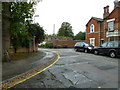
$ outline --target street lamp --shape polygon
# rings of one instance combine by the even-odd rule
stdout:
[[[33,53],[35,50],[35,39],[36,37],[34,33],[33,40]],[[39,15],[35,15],[34,18],[34,25],[35,23],[35,17],[39,17]]]
[[[39,17],[39,15],[35,15],[34,18],[34,25],[35,23],[35,17]]]

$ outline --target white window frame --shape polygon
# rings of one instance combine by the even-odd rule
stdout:
[[[115,18],[107,20],[107,22],[115,21]]]
[[[108,26],[108,31],[113,31],[114,29],[114,24],[115,18],[107,20]],[[109,23],[114,23],[111,25],[109,25]],[[112,26],[112,27],[111,28],[111,26]]]
[[[90,38],[90,44],[94,46],[95,46],[95,38]],[[93,42],[92,43],[92,41],[93,41]]]
[[[95,24],[91,24],[90,27],[90,33],[94,33],[95,26],[93,25]]]

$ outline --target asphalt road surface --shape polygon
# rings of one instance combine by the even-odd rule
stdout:
[[[60,54],[60,58],[58,62],[48,69],[41,73],[24,82],[17,85],[12,88],[68,88],[72,87],[77,88],[118,88],[118,60],[120,60],[120,58],[111,58],[107,56],[90,54],[91,53],[77,52],[76,52],[72,49],[42,49],[40,50],[46,51],[46,50],[54,52],[58,52]]]

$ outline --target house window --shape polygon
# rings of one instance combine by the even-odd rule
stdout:
[[[115,18],[107,20],[108,24],[108,31],[113,31],[114,29],[114,24]]]
[[[94,24],[91,24],[90,29],[90,33],[93,33],[94,31]]]
[[[95,46],[95,38],[90,38],[90,44],[94,46]]]
[[[113,31],[114,29],[114,21],[110,21],[109,23],[108,21],[108,31]]]

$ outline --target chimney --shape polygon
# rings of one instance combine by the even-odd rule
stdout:
[[[120,7],[120,1],[116,0],[114,2],[114,9],[118,7]]]
[[[106,18],[109,14],[109,6],[108,4],[105,8],[104,6],[104,11],[103,18]]]

